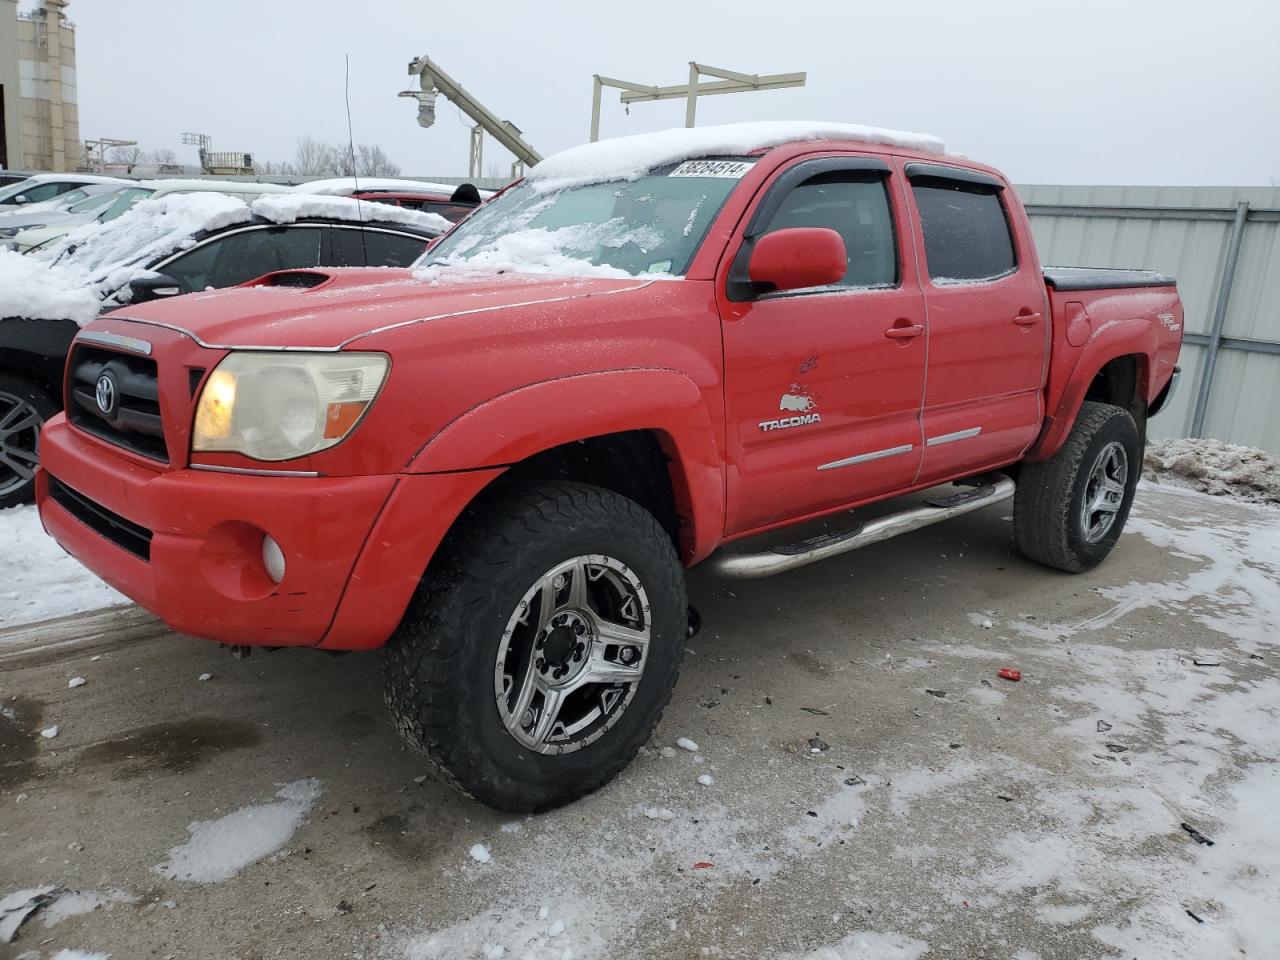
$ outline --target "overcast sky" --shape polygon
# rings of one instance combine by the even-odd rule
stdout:
[[[408,175],[466,175],[468,139],[457,110],[441,97],[433,129],[417,126],[415,101],[395,97],[410,85],[405,66],[414,55],[427,53],[501,118],[513,121],[544,156],[588,139],[593,73],[651,84],[684,83],[690,59],[746,73],[809,72],[804,88],[699,99],[698,125],[753,119],[815,119],[860,122],[939,135],[951,149],[991,163],[1022,183],[1263,184],[1280,177],[1280,3],[1275,0],[968,0],[663,2],[425,2],[421,0],[222,0],[204,5],[168,0],[73,0],[67,12],[76,24],[81,136],[137,139],[145,149],[173,148],[185,162],[195,162],[194,149],[179,142],[185,129],[208,133],[216,150],[248,151],[263,159],[290,160],[299,135],[346,141],[342,56],[349,54],[355,140],[381,145]],[[601,136],[615,136],[683,125],[683,101],[636,104],[628,114],[607,89]],[[485,166],[507,168],[511,157],[488,139]]]

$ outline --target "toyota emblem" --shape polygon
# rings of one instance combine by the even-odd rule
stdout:
[[[109,417],[114,413],[117,403],[116,385],[112,377],[106,374],[102,374],[96,382],[95,397],[97,406],[103,415]]]

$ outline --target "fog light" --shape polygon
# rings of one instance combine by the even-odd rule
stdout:
[[[273,581],[278,584],[284,579],[286,565],[284,555],[280,546],[270,535],[264,535],[262,546],[262,559],[267,572]]]

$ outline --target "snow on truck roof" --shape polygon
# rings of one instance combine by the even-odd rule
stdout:
[[[538,191],[545,191],[608,180],[635,180],[657,166],[700,157],[723,155],[740,155],[794,141],[817,140],[846,141],[884,145],[942,155],[945,151],[945,144],[934,136],[856,124],[809,121],[762,121],[689,128],[677,128],[589,143],[567,149],[544,160],[529,171],[526,177]]]
[[[425,231],[442,232],[453,225],[438,215],[341,197],[272,192],[247,203],[242,199],[214,192],[174,193],[142,201],[114,221],[84,224],[49,247],[26,254],[0,250],[0,317],[25,317],[31,319],[71,319],[82,324],[92,320],[102,307],[102,300],[134,279],[148,274],[147,264],[194,245],[198,234],[249,222],[256,217],[281,225],[310,217],[382,224],[395,223]]]

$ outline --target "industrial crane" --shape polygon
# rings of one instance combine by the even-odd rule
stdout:
[[[483,136],[486,131],[517,158],[512,167],[512,178],[522,175],[524,167],[536,165],[543,157],[521,137],[521,131],[512,122],[499,119],[424,54],[412,60],[408,67],[408,74],[419,78],[420,89],[402,91],[398,96],[415,98],[418,102],[418,124],[423,127],[431,127],[435,121],[435,103],[438,94],[442,94],[460,108],[475,124],[471,131],[471,143],[469,163],[469,177],[473,179],[482,177]]]

